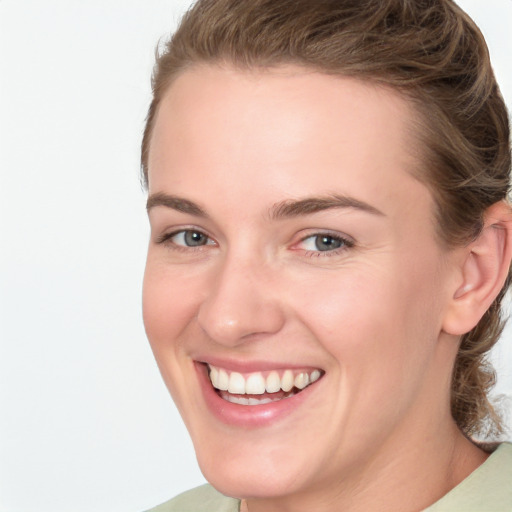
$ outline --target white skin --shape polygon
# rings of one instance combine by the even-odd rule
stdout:
[[[149,209],[151,233],[144,287],[144,319],[148,337],[164,379],[188,427],[204,476],[226,495],[246,498],[250,511],[419,510],[436,501],[487,458],[459,432],[450,415],[450,378],[460,334],[475,325],[484,308],[470,314],[459,303],[481,280],[477,263],[466,273],[465,261],[479,261],[468,249],[448,250],[438,242],[433,217],[433,200],[427,188],[410,174],[419,164],[409,149],[415,143],[410,128],[415,115],[408,103],[395,92],[352,79],[329,76],[295,67],[245,71],[206,65],[186,70],[169,88],[157,114],[149,157],[149,195],[164,193],[194,202],[206,215],[184,212],[160,204]],[[290,413],[255,428],[222,422],[206,406],[194,362],[211,359],[240,362],[269,361],[283,366],[320,368],[324,374]],[[285,201],[334,195],[354,198],[381,212],[377,213],[354,207],[336,207],[274,219],[268,212]],[[319,251],[317,234],[331,236],[339,247]],[[204,245],[191,246],[183,232],[202,232]],[[485,293],[488,301],[499,283]]]

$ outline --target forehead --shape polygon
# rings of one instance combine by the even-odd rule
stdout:
[[[291,65],[269,70],[245,70],[216,66],[198,66],[187,71],[177,78],[164,97],[156,118],[149,154],[149,193],[164,191],[201,195],[200,188],[206,188],[219,194],[254,196],[261,187],[268,202],[282,200],[287,193],[290,197],[336,192],[350,194],[364,200],[383,204],[392,209],[402,209],[414,207],[410,200],[412,191],[421,195],[426,206],[430,211],[430,195],[425,187],[411,175],[418,163],[411,148],[415,148],[413,127],[416,114],[407,100],[393,90],[347,77],[331,76]]]

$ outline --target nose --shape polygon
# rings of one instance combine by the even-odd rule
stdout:
[[[230,261],[226,260],[221,267],[217,267],[215,274],[209,282],[207,293],[199,307],[198,316],[199,325],[213,341],[228,346],[236,346],[249,340],[259,335],[268,335],[278,333],[284,325],[285,317],[276,288],[277,284],[269,271],[264,268],[264,264],[241,259],[234,259]]]

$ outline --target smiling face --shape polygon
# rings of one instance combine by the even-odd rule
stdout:
[[[288,66],[270,71],[247,71],[205,66],[186,71],[171,85],[157,115],[149,158],[149,215],[152,228],[144,286],[144,319],[148,337],[163,376],[191,434],[205,478],[226,494],[237,496],[274,497],[311,492],[372,479],[378,472],[392,474],[391,453],[402,471],[415,454],[409,447],[424,444],[431,433],[450,425],[449,402],[450,374],[457,345],[442,335],[443,315],[449,300],[454,271],[450,256],[436,241],[432,199],[426,187],[409,174],[418,164],[407,150],[413,144],[409,124],[414,114],[405,100],[394,92],[352,79],[328,76]]]

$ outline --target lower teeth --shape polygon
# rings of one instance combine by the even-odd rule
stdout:
[[[279,401],[290,397],[296,395],[293,391],[289,393],[284,396],[272,398],[270,397],[259,398],[249,397],[249,398],[237,395],[234,395],[224,391],[218,392],[221,398],[229,402],[240,405],[259,405],[266,404]]]

